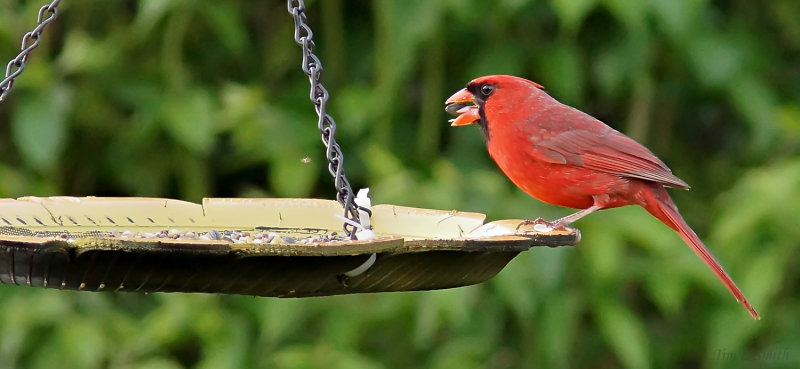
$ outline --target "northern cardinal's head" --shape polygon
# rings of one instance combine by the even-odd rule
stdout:
[[[474,79],[464,88],[460,90],[447,99],[445,110],[449,113],[458,117],[450,120],[452,126],[461,126],[479,123],[486,132],[488,126],[487,111],[493,111],[499,109],[513,109],[514,105],[533,96],[543,94],[543,87],[537,83],[518,77],[507,75],[491,75]]]

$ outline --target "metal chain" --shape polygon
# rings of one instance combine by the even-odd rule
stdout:
[[[0,103],[4,100],[9,93],[13,85],[15,79],[23,72],[29,55],[40,43],[42,34],[47,25],[51,23],[57,16],[57,7],[62,0],[55,0],[50,3],[41,7],[38,14],[37,26],[31,31],[25,34],[22,39],[21,50],[19,54],[8,63],[4,79],[0,83]]]
[[[335,140],[334,136],[336,129],[336,125],[333,119],[327,112],[327,107],[330,95],[320,81],[323,68],[320,60],[314,53],[315,45],[313,39],[313,33],[307,22],[304,1],[300,0],[287,0],[288,12],[294,17],[295,29],[294,36],[296,43],[302,47],[303,56],[302,61],[302,70],[309,77],[310,85],[310,100],[314,103],[316,112],[319,117],[318,124],[323,144],[325,145],[329,171],[333,177],[339,203],[344,207],[344,216],[360,225],[358,214],[359,209],[369,212],[369,210],[361,208],[355,204],[353,191],[345,175],[343,165],[343,155],[340,147]],[[352,238],[356,237],[353,225],[344,224],[344,231]]]

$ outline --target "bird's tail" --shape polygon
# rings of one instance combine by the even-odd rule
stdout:
[[[643,207],[651,214],[676,231],[683,240],[701,259],[714,273],[735,297],[737,301],[745,307],[754,319],[759,319],[761,318],[741,291],[693,230],[688,225],[684,220],[663,186],[653,183],[647,183],[643,189],[644,202]]]

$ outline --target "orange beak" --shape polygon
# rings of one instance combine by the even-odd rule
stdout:
[[[473,95],[465,88],[460,90],[447,99],[445,110],[452,115],[457,115],[457,117],[450,120],[451,126],[463,126],[473,124],[480,120],[479,108],[475,105]]]

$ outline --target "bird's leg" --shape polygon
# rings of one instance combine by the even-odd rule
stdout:
[[[537,218],[536,220],[525,220],[517,226],[517,231],[521,227],[527,225],[533,225],[534,231],[549,232],[556,229],[562,229],[567,228],[576,221],[602,208],[602,207],[596,204],[584,209],[583,209],[573,214],[563,217],[551,222],[546,221],[541,218]]]
[[[567,227],[578,220],[602,208],[596,204],[584,209],[570,215],[561,218],[549,223],[555,229],[563,227]]]

